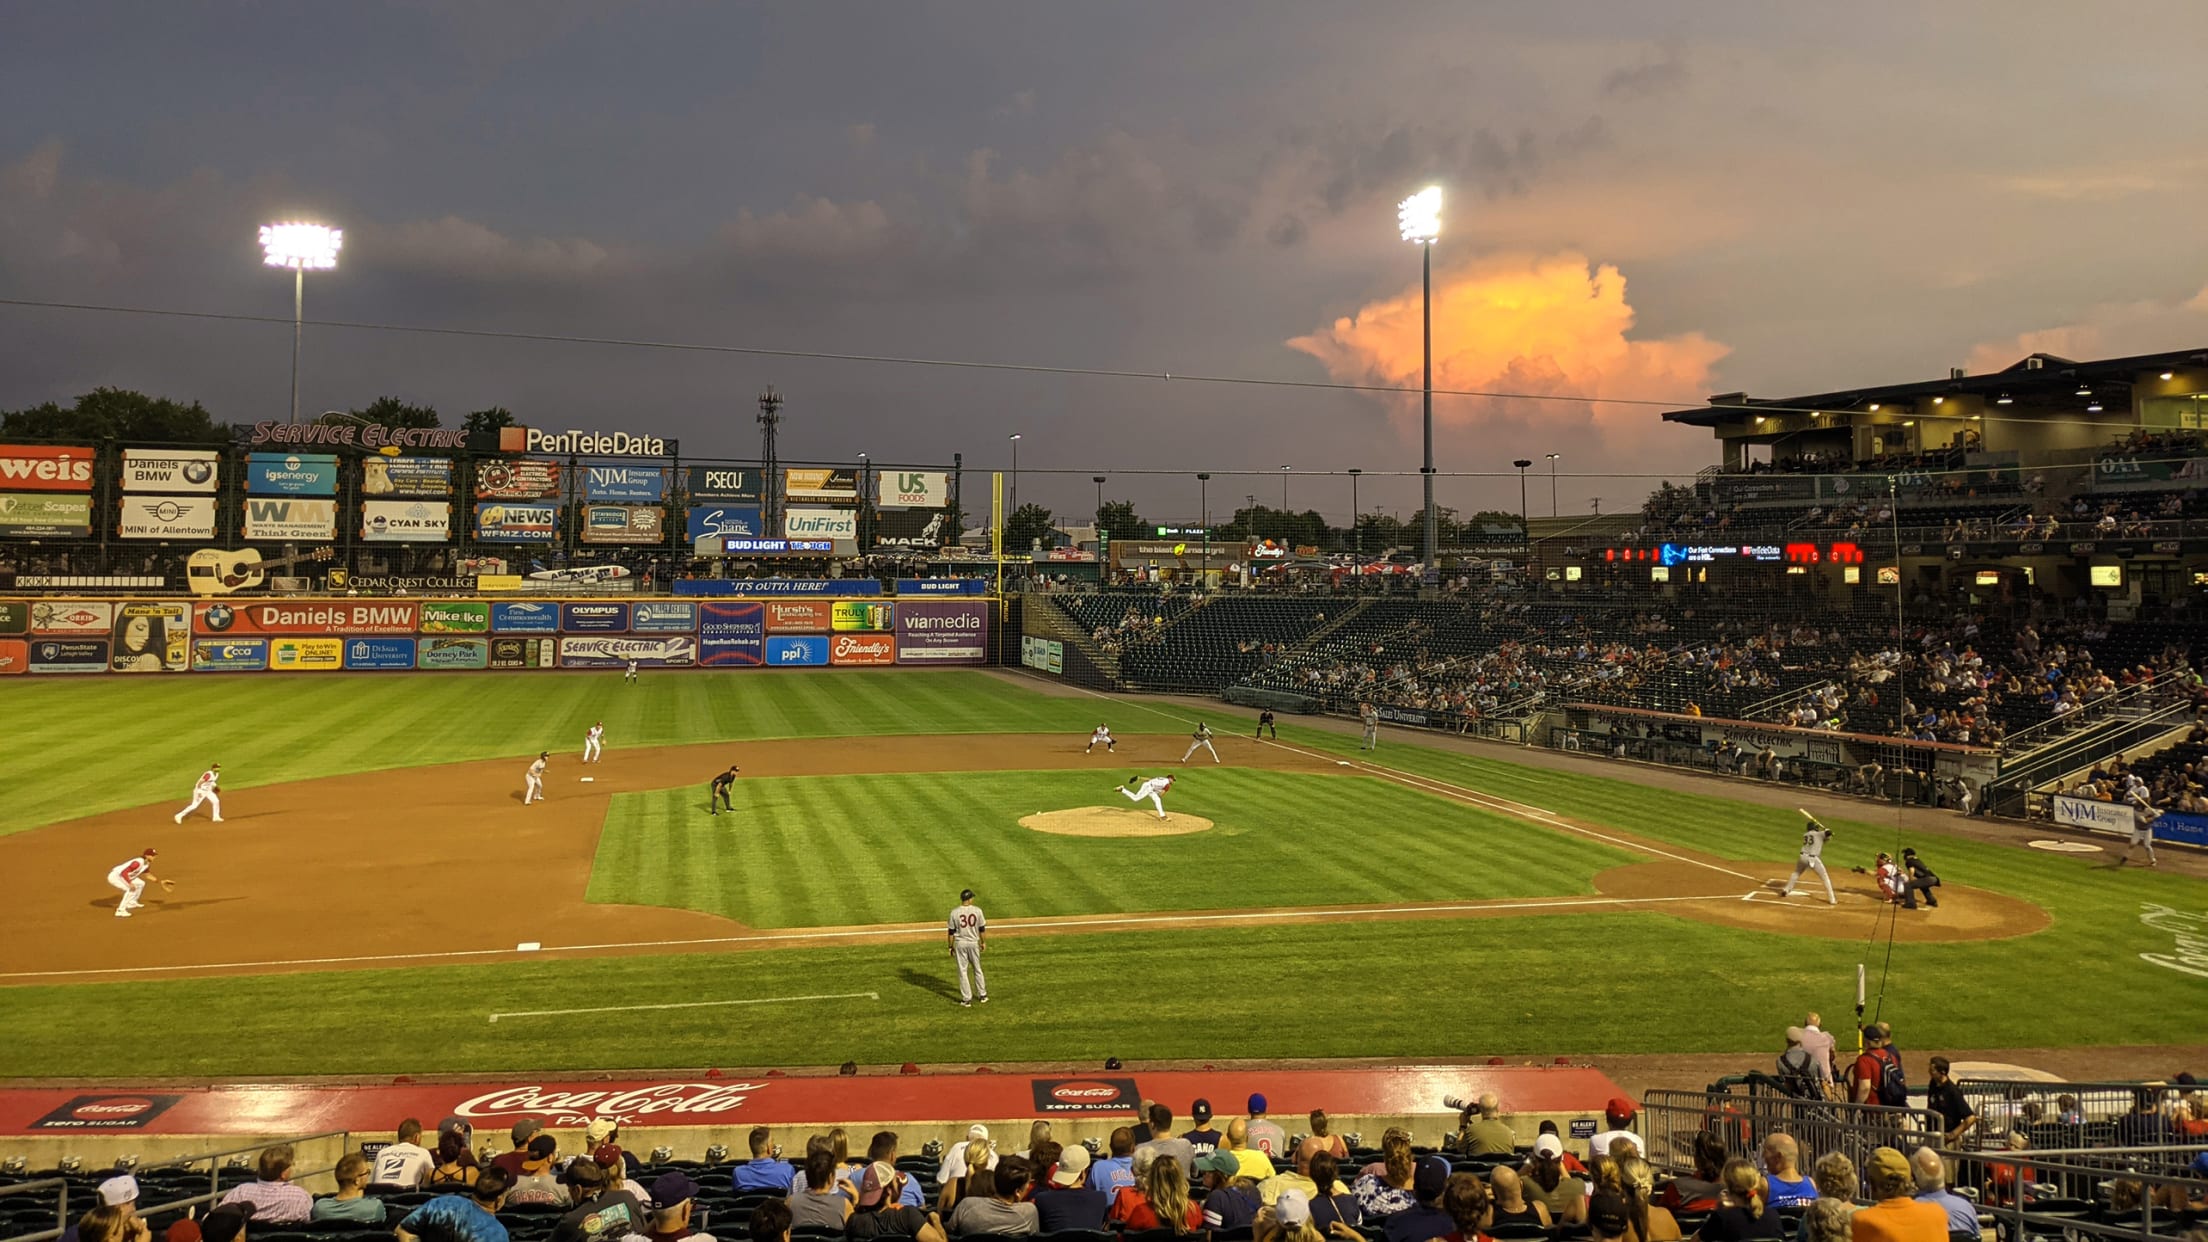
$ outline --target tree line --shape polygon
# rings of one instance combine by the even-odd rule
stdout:
[[[222,446],[233,442],[235,425],[219,420],[198,401],[182,402],[126,389],[100,387],[65,404],[51,401],[17,410],[0,411],[0,436],[15,439],[96,443],[109,440],[188,445]],[[357,409],[321,413],[309,421],[323,424],[364,421],[402,428],[428,429],[445,426],[436,407],[384,395]],[[516,425],[512,412],[496,406],[467,413],[460,426],[471,435]]]

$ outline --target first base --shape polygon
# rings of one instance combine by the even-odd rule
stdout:
[[[581,782],[588,783],[594,783],[595,778],[590,776],[583,776],[578,778]]]

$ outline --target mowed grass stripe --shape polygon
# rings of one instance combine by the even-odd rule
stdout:
[[[616,798],[594,867],[609,877],[591,891],[715,913],[761,929],[934,920],[963,886],[985,893],[984,908],[1006,917],[1568,895],[1589,892],[1595,872],[1635,860],[1633,854],[1371,778],[1216,768],[1180,784],[1168,797],[1173,811],[1213,819],[1215,828],[1191,835],[1147,838],[1074,838],[1030,831],[1017,821],[1037,811],[1103,806],[1141,817],[1094,772],[935,773],[762,779],[743,783],[742,847],[700,855],[689,861],[709,882],[676,885],[655,862],[639,866],[635,839],[683,838],[684,829],[666,821],[685,812],[643,794]]]
[[[110,810],[178,799],[211,760],[225,764],[225,787],[237,789],[331,775],[553,751],[579,756],[583,732],[603,719],[610,748],[778,738],[919,734],[1056,733],[1080,736],[1096,723],[1093,702],[1043,696],[983,673],[957,670],[648,671],[633,685],[618,673],[424,673],[372,675],[202,675],[65,679],[0,678],[0,713],[18,724],[8,803],[0,812],[0,834]]]

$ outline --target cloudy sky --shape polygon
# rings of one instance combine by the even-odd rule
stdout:
[[[2005,364],[2033,347],[2086,357],[2208,342],[2208,4],[2113,1],[2085,12],[2072,3],[1401,3],[607,3],[109,4],[15,6],[0,51],[0,297],[286,315],[289,281],[257,264],[258,223],[312,217],[347,230],[342,269],[308,278],[308,318],[1292,381],[1417,383],[1418,254],[1395,237],[1394,202],[1428,181],[1447,187],[1446,234],[1435,250],[1437,386],[1574,399],[1440,398],[1438,468],[1473,476],[1560,451],[1564,511],[1635,504],[1655,472],[1688,472],[1714,459],[1709,441],[1607,397],[1681,402],[1736,388],[1771,396]],[[1347,518],[1347,480],[1293,476],[1362,467],[1364,506],[1413,507],[1419,444],[1416,398],[1321,390],[1030,374],[308,328],[302,402],[311,411],[397,394],[449,413],[503,403],[531,424],[680,435],[689,454],[755,454],[754,393],[769,382],[786,392],[784,458],[1002,464],[1020,432],[1023,498],[1085,511],[1098,472],[1155,518],[1194,519],[1194,483],[1155,471],[1260,472],[1211,484],[1214,509],[1249,492],[1277,504],[1285,463],[1292,504]],[[289,327],[0,307],[0,408],[115,384],[201,401],[232,422],[285,416]],[[1517,507],[1515,478],[1443,480],[1444,503]]]

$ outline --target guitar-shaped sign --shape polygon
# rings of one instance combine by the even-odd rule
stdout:
[[[217,596],[262,586],[268,574],[302,562],[331,560],[335,554],[331,548],[323,547],[308,553],[264,562],[258,549],[248,548],[234,551],[209,548],[193,552],[187,560],[187,586],[195,596]]]

